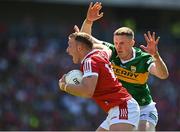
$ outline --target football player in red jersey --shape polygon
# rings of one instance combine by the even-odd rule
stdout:
[[[140,113],[138,104],[127,91],[122,85],[116,78],[114,73],[111,67],[111,64],[109,60],[111,50],[93,50],[93,37],[85,33],[78,32],[70,34],[68,43],[67,52],[72,58],[75,64],[81,63],[81,70],[83,73],[83,78],[80,84],[76,85],[72,84],[66,84],[64,80],[65,74],[59,81],[59,85],[60,89],[72,95],[94,99],[97,104],[108,114],[105,120],[99,127],[96,131],[108,130],[113,131],[117,130],[118,131],[127,131],[136,130],[139,122],[139,115]]]

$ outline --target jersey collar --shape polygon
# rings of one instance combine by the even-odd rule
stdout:
[[[82,60],[81,63],[82,65],[83,62],[87,57],[88,56],[91,54],[92,54],[97,51],[100,51],[96,49],[95,49],[91,51],[87,54],[85,56]]]

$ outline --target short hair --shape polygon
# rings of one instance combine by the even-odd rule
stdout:
[[[120,27],[122,28],[118,28],[114,33],[114,35],[126,35],[128,38],[133,39],[134,39],[134,34],[133,30],[127,27]]]
[[[82,32],[76,32],[71,34],[70,33],[69,38],[73,38],[77,41],[83,43],[87,48],[92,49],[93,47],[93,41],[91,36],[86,33]]]

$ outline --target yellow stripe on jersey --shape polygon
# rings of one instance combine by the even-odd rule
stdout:
[[[143,73],[139,73],[133,72],[129,70],[123,68],[115,65],[113,65],[113,69],[115,74],[117,78],[123,81],[136,84],[143,84],[147,82],[148,76],[149,73],[147,72]]]

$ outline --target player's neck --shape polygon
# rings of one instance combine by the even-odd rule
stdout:
[[[84,50],[81,54],[81,58],[80,56],[81,60],[81,61],[93,50]]]
[[[130,50],[126,56],[120,57],[121,60],[125,61],[130,60],[133,56],[133,50]]]

